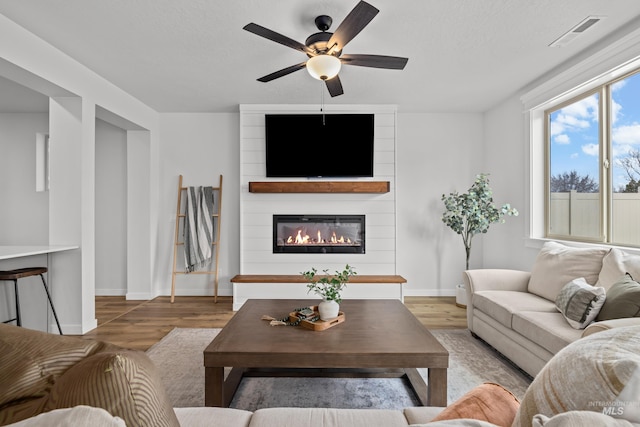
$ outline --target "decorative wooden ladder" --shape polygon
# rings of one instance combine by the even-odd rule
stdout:
[[[195,274],[200,275],[205,274],[210,274],[214,275],[214,303],[217,303],[219,272],[218,264],[219,258],[219,248],[221,229],[222,194],[223,176],[219,176],[219,185],[213,187],[214,197],[214,207],[217,203],[217,211],[212,214],[213,219],[214,237],[212,243],[214,254],[212,265],[213,269],[206,271],[202,270],[190,272],[182,271],[177,271],[177,262],[178,246],[184,246],[184,241],[180,241],[179,234],[181,218],[183,227],[186,214],[183,209],[182,202],[182,195],[184,191],[187,191],[188,187],[183,187],[183,176],[179,175],[175,230],[175,240],[173,256],[173,266],[171,290],[171,303],[173,303],[175,298],[175,282],[177,274]]]

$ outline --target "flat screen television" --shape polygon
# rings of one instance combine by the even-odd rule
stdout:
[[[374,177],[374,114],[266,114],[265,118],[266,138],[266,177],[310,178],[339,177]]]

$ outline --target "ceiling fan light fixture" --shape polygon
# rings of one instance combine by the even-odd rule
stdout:
[[[322,54],[310,58],[307,62],[306,65],[307,70],[311,76],[319,80],[327,80],[331,79],[337,75],[341,68],[341,61],[336,56],[324,54]]]

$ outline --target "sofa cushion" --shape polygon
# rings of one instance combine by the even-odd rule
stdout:
[[[72,427],[85,426],[98,427],[126,427],[125,421],[118,417],[113,416],[103,409],[86,406],[77,406],[72,408],[59,409],[37,415],[19,422],[8,425],[7,427]]]
[[[492,383],[484,383],[474,388],[466,393],[456,401],[449,405],[431,421],[462,419],[474,419],[484,421],[498,425],[507,427],[511,426],[520,403],[516,397],[508,390],[498,384]]]
[[[598,281],[598,277],[602,267],[603,258],[609,250],[604,248],[579,248],[569,247],[556,242],[546,242],[541,249],[536,258],[531,274],[528,291],[554,302],[563,286],[575,278],[584,277],[587,283],[594,285]]]
[[[46,399],[45,410],[85,405],[103,408],[113,415],[123,418],[128,426],[178,427],[179,423],[167,396],[158,372],[150,359],[144,352],[131,350],[122,350],[97,353],[77,363],[62,375],[54,385]]]
[[[578,340],[558,352],[543,368],[535,378],[525,393],[512,427],[531,426],[533,417],[538,414],[552,417],[560,413],[575,410],[584,410],[604,413],[633,422],[640,422],[640,408],[637,404],[640,393],[640,326],[631,326],[604,331]]]
[[[254,412],[250,423],[251,427],[315,426],[332,427],[340,427],[344,426],[357,427],[386,426],[384,427],[409,426],[402,412],[397,410],[367,409],[339,409],[317,408],[264,408]]]
[[[473,307],[487,314],[508,328],[512,328],[512,317],[514,313],[522,311],[532,311],[549,312],[558,313],[554,303],[538,296],[527,292],[509,291],[480,291],[473,294],[472,301]]]
[[[599,274],[597,286],[602,286],[608,291],[611,286],[617,282],[627,273],[636,278],[640,278],[640,256],[627,253],[617,248],[612,248],[607,255],[603,258],[602,268]]]
[[[607,299],[596,319],[600,321],[621,318],[640,317],[640,284],[633,279],[629,274],[625,274],[620,280],[611,286],[607,292]]]
[[[533,427],[583,427],[587,426],[610,427],[634,427],[631,423],[627,421],[613,418],[605,414],[589,411],[569,411],[550,417],[538,413],[532,420]]]
[[[527,311],[523,311],[514,314],[513,321],[513,330],[547,350],[553,354],[580,338],[582,334],[582,330],[578,330],[571,327],[560,313],[556,312],[552,313]]]
[[[423,406],[419,406],[417,407],[407,407],[403,409],[403,413],[407,420],[410,425],[417,424],[422,424],[427,423],[431,420],[444,409],[443,407]]]
[[[209,427],[213,425],[239,427],[248,427],[253,413],[249,411],[231,408],[209,407],[187,407],[185,408],[174,408],[174,411],[181,426],[190,427]]]
[[[582,338],[596,333],[615,328],[629,326],[640,326],[640,317],[633,317],[631,318],[625,318],[613,319],[602,321],[598,321],[591,323],[588,327],[584,329],[582,333]]]
[[[584,278],[577,278],[568,283],[562,288],[555,301],[556,306],[567,321],[570,326],[576,329],[583,329],[591,323],[596,317],[605,303],[605,289],[601,287],[592,286],[586,282]]]

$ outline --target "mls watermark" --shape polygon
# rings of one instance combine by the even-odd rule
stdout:
[[[615,416],[620,416],[624,415],[625,408],[634,406],[635,407],[640,407],[640,401],[590,401],[587,406],[593,407],[602,408],[602,413],[606,415]]]

